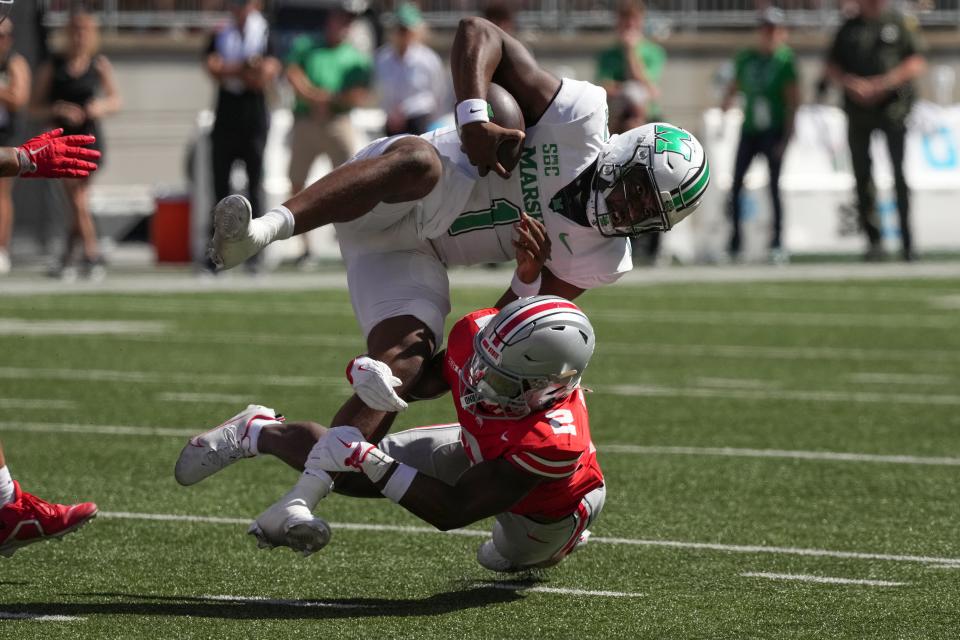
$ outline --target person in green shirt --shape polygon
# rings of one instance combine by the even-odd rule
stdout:
[[[912,107],[915,95],[913,81],[925,72],[926,67],[914,21],[909,21],[901,14],[889,9],[887,0],[860,0],[858,14],[848,19],[838,30],[828,54],[826,72],[828,78],[843,89],[845,110],[848,117],[848,141],[856,184],[860,223],[867,236],[869,246],[864,258],[878,261],[883,258],[881,230],[876,209],[876,193],[871,173],[870,140],[874,130],[882,131],[885,136],[893,170],[902,244],[902,258],[907,261],[914,259],[909,219],[909,192],[903,170],[906,118]]]
[[[735,162],[729,209],[732,222],[732,230],[729,246],[730,255],[737,259],[741,250],[742,189],[745,176],[754,157],[763,154],[768,162],[773,221],[770,246],[770,260],[779,264],[788,260],[788,255],[782,248],[783,213],[779,187],[779,177],[786,146],[793,132],[795,114],[799,101],[798,75],[793,52],[785,43],[787,35],[784,13],[779,8],[769,7],[760,14],[758,45],[738,51],[734,60],[734,75],[726,91],[721,108],[728,110],[738,92],[743,96],[743,122]]]
[[[597,59],[596,77],[598,83],[608,92],[608,101],[611,105],[611,133],[618,133],[643,124],[648,121],[661,118],[659,100],[660,92],[658,85],[667,59],[663,47],[644,38],[645,10],[642,2],[635,0],[621,4],[617,13],[617,44],[601,52]]]
[[[369,101],[372,70],[372,59],[346,40],[354,16],[344,8],[336,7],[330,10],[324,29],[324,37],[320,42],[309,36],[302,36],[294,40],[287,60],[286,75],[295,93],[294,122],[291,139],[291,157],[289,173],[292,192],[297,193],[304,188],[311,166],[318,155],[327,154],[334,168],[344,163],[356,152],[358,144],[349,116],[352,109]]]
[[[610,134],[618,134],[663,118],[659,102],[660,93],[659,86],[666,60],[666,53],[661,46],[645,38],[645,9],[642,0],[629,0],[621,4],[617,11],[616,44],[600,53],[597,59],[596,80],[607,92],[607,98]],[[650,264],[656,263],[660,247],[660,233],[648,233],[633,240],[635,260]]]

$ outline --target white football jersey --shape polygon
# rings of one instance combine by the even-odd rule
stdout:
[[[455,129],[443,129],[423,135],[445,159],[474,179],[470,192],[449,193],[442,205],[446,210],[433,219],[443,220],[442,229],[426,234],[440,258],[448,266],[510,261],[516,255],[511,243],[513,228],[522,210],[543,222],[552,243],[552,256],[547,265],[553,275],[584,290],[611,283],[633,267],[629,238],[602,236],[594,227],[579,225],[551,208],[551,202],[560,190],[572,182],[595,161],[608,137],[606,95],[603,89],[587,82],[563,79],[560,90],[537,124],[527,129],[522,158],[510,179],[504,180],[493,172],[482,178],[460,149],[460,139]],[[560,208],[559,199],[552,205]]]

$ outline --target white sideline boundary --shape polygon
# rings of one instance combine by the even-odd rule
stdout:
[[[777,580],[808,582],[822,584],[855,585],[885,587],[891,587],[904,586],[910,583],[880,580],[862,579],[854,579],[798,574],[788,574],[761,572],[746,572],[739,574],[743,577],[772,579]]]
[[[960,558],[829,550],[825,549],[752,545],[738,545],[714,543],[605,537],[591,536],[591,543],[631,546],[644,546],[681,549],[714,551],[730,553],[791,555],[799,556],[911,563],[920,563],[929,565],[960,566]],[[223,524],[249,524],[253,517],[247,518],[103,511],[98,514],[104,518],[154,521]],[[356,523],[332,523],[331,527],[336,530],[392,532],[410,534],[458,535],[470,537],[489,537],[489,532],[475,529],[461,529],[445,532],[429,527]]]
[[[601,454],[718,456],[757,458],[772,458],[840,462],[857,462],[936,466],[960,466],[960,457],[935,457],[889,454],[869,454],[865,453],[720,447],[651,446],[611,443],[602,443],[597,445]],[[0,421],[0,431],[10,431],[42,433],[68,433],[94,435],[118,435],[172,437],[192,437],[202,432],[206,425],[199,425],[195,428],[173,428],[123,425],[92,425],[68,423],[28,422],[14,422]]]

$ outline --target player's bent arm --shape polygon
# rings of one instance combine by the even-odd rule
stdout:
[[[468,17],[460,21],[451,52],[451,68],[456,96],[458,101],[470,98],[485,98],[488,86],[492,80],[504,87],[516,100],[523,114],[526,125],[531,126],[537,122],[549,106],[560,87],[560,80],[539,66],[529,51],[517,40],[484,18]]]
[[[482,462],[468,469],[453,487],[424,473],[417,473],[407,491],[398,503],[412,513],[437,528],[444,531],[463,527],[482,519],[504,512],[523,498],[540,482],[539,478],[521,471],[505,460],[497,459]]]
[[[539,295],[554,295],[559,296],[571,301],[583,294],[586,290],[571,284],[559,278],[545,268],[542,273],[542,280]]]
[[[450,391],[450,387],[443,375],[443,368],[447,350],[443,349],[435,355],[429,362],[425,363],[420,377],[416,382],[404,395],[404,399],[411,401],[429,400],[437,398]]]

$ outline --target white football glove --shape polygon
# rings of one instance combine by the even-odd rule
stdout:
[[[403,382],[394,375],[387,364],[366,356],[360,356],[351,361],[347,368],[347,377],[359,398],[369,407],[375,410],[387,412],[398,412],[406,409],[408,404],[394,392],[394,387],[399,387]]]
[[[305,464],[305,471],[319,470],[330,472],[353,472],[362,471],[376,483],[388,470],[393,460],[374,445],[367,442],[357,428],[350,426],[340,426],[329,429],[317,442],[311,451]]]

